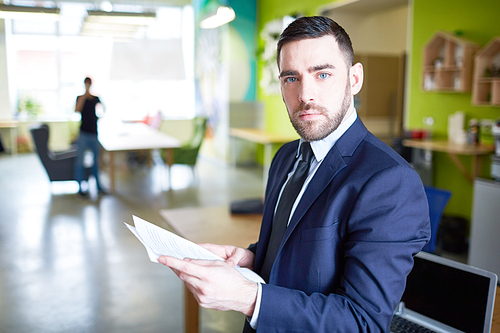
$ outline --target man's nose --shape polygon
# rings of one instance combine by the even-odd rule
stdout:
[[[314,101],[315,97],[315,90],[314,85],[311,81],[310,79],[306,78],[301,80],[299,95],[299,101],[307,104],[308,103]]]

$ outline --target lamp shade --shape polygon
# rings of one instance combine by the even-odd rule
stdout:
[[[210,15],[204,19],[200,22],[200,28],[205,29],[213,29],[228,23],[235,19],[235,12],[231,7],[227,6],[219,6],[216,11],[216,12]]]
[[[110,12],[95,10],[89,10],[87,16],[84,20],[81,31],[82,35],[88,35],[99,36],[106,35],[118,37],[133,37],[139,28],[139,27],[148,26],[154,23],[156,19],[156,13],[152,12],[139,13],[131,12],[118,12],[114,11]]]
[[[58,20],[59,16],[60,8],[34,7],[24,6],[6,5],[0,4],[0,18],[7,19],[38,20]]]
[[[136,13],[134,12],[121,12],[111,11],[111,12],[95,10],[89,10],[88,15],[85,20],[87,22],[97,23],[116,24],[141,25],[149,25],[155,22],[156,14],[153,12]]]

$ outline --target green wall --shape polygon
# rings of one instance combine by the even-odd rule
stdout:
[[[433,116],[435,122],[433,128],[434,136],[446,138],[447,134],[447,123],[448,115],[460,110],[466,113],[467,118],[490,119],[500,118],[500,108],[488,107],[476,107],[471,105],[471,94],[439,93],[423,92],[421,88],[422,48],[437,30],[455,31],[460,30],[464,37],[484,46],[493,36],[500,36],[499,14],[500,10],[500,1],[496,0],[471,1],[467,0],[413,0],[413,26],[411,30],[410,78],[405,123],[408,129],[423,128],[423,117]],[[451,190],[453,194],[445,213],[464,217],[470,220],[472,205],[472,185],[468,183],[444,153],[434,153],[434,186]],[[272,1],[258,0],[258,32],[262,31],[264,24],[274,19],[299,12],[304,15],[316,15],[318,7],[335,2],[318,0],[305,1],[295,0],[276,0]],[[272,132],[285,133],[294,133],[280,95],[268,95],[257,86],[257,99],[264,103],[266,129]],[[489,176],[490,157],[484,157],[482,176]],[[462,157],[462,161],[469,169],[471,166],[471,158]],[[262,38],[258,38],[258,51],[263,48]],[[259,72],[262,67],[259,61]],[[262,73],[258,72],[258,80]]]
[[[267,22],[277,19],[282,18],[287,15],[292,16],[297,13],[308,16],[317,14],[316,10],[320,6],[331,3],[334,1],[316,0],[305,1],[297,0],[258,0],[257,6],[258,16],[258,32],[260,33]],[[272,95],[267,95],[258,85],[257,90],[257,97],[259,101],[263,102],[265,118],[265,129],[271,132],[289,135],[296,134],[289,120],[288,115],[280,94]],[[263,50],[263,41],[259,36],[258,43],[258,50]],[[259,62],[259,71],[258,80],[261,76],[259,72],[263,69],[262,62]]]
[[[500,36],[499,14],[500,10],[500,0],[483,0],[479,1],[461,0],[414,0],[411,57],[409,101],[406,112],[406,123],[410,129],[423,128],[423,117],[433,116],[434,120],[433,131],[435,137],[447,138],[447,128],[448,116],[457,111],[464,111],[466,115],[466,123],[470,118],[485,119],[495,119],[500,118],[500,107],[476,107],[471,104],[471,93],[462,94],[426,92],[422,91],[422,67],[423,47],[438,29],[451,32],[461,31],[463,37],[477,43],[482,47],[494,36]],[[461,216],[471,219],[473,187],[465,179],[444,153],[434,153],[434,185],[452,191],[452,197],[444,213]],[[488,156],[483,159],[483,169],[482,176],[488,177],[490,160]],[[470,169],[472,162],[470,158],[462,156],[461,161]]]

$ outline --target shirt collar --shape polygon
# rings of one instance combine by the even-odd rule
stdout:
[[[350,127],[357,119],[357,114],[355,109],[354,112],[340,124],[338,128],[323,139],[311,142],[311,148],[315,157],[318,162],[322,161],[327,154],[330,150],[335,144],[338,140]],[[300,144],[305,141],[301,138],[297,153],[297,158],[300,154]]]

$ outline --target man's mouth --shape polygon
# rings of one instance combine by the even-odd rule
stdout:
[[[298,118],[304,121],[308,121],[313,120],[320,116],[322,116],[322,112],[313,109],[310,109],[306,110],[302,110],[298,112]]]

